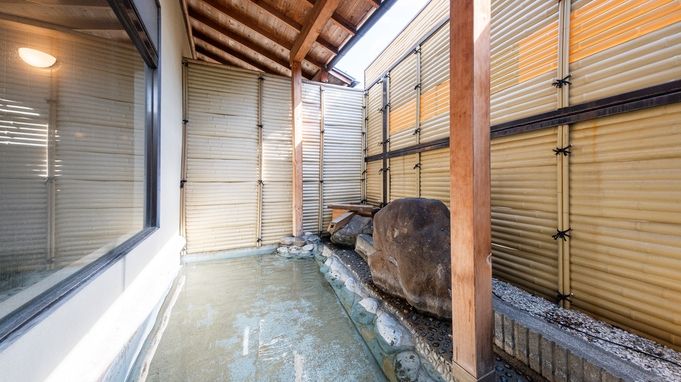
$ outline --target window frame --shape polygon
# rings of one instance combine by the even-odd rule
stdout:
[[[159,203],[160,149],[160,50],[161,16],[160,5],[157,0],[107,0],[109,4],[134,44],[145,63],[145,129],[144,214],[143,218],[144,226],[140,231],[118,246],[34,298],[0,320],[0,352],[7,348],[24,334],[29,331],[91,282],[124,257],[160,228]],[[151,2],[156,10],[156,20],[150,19],[147,11],[146,25],[138,11],[136,4],[149,7]],[[151,35],[148,31],[147,27],[156,28],[156,33]]]

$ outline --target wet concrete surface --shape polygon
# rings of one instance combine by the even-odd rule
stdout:
[[[185,265],[180,272],[187,278],[172,311],[170,320],[150,365],[147,381],[385,381],[383,374],[319,270],[315,260],[287,260],[270,254],[250,257]]]

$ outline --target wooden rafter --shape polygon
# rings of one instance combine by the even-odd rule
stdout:
[[[303,25],[297,22],[279,10],[268,3],[262,0],[250,0],[251,2],[265,12],[278,19],[284,23],[288,25],[294,29],[298,32],[302,31]],[[325,39],[318,35],[316,42],[321,46],[330,52],[335,55],[338,54],[338,48]]]
[[[191,50],[192,58],[195,59],[197,58],[196,53],[196,49],[191,25],[189,21],[189,16],[187,2],[186,0],[181,0],[181,5],[184,16],[184,21],[188,36]]]
[[[356,28],[347,20],[338,14],[334,12],[331,18],[334,22],[348,33],[352,35],[356,35]],[[318,2],[314,0],[308,0],[306,1],[314,6]],[[371,2],[373,7],[375,5],[374,1],[370,0],[370,4]]]
[[[197,22],[206,26],[225,36],[229,39],[261,55],[271,61],[281,66],[286,69],[290,69],[290,64],[285,60],[272,54],[272,52],[265,49],[251,41],[233,32],[208,16],[192,9],[189,12],[189,16]]]
[[[332,16],[332,20],[337,24],[349,34],[354,36],[357,32],[356,28],[353,25],[353,24],[335,12]]]
[[[270,69],[263,65],[240,53],[228,46],[228,44],[222,42],[200,31],[196,30],[194,32],[194,38],[203,42],[217,49],[222,51],[231,56],[239,60],[256,68],[261,71],[268,73],[272,73]],[[273,73],[275,74],[282,74],[280,73]]]
[[[220,12],[223,16],[244,27],[253,31],[285,49],[290,51],[291,49],[290,43],[282,38],[277,36],[270,32],[259,26],[257,20],[251,18],[245,15],[241,14],[236,10],[230,8],[222,4],[216,0],[202,0],[203,3]],[[307,54],[304,59],[319,68],[324,68],[325,64],[318,61]]]
[[[317,0],[312,10],[308,16],[308,20],[304,26],[290,51],[290,62],[300,62],[305,57],[324,26],[332,16],[339,4],[340,0]]]

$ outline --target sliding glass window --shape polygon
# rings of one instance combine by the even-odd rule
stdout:
[[[0,344],[65,298],[122,256],[156,227],[157,125],[158,94],[157,77],[158,9],[154,0],[145,10],[151,22],[145,25],[131,1],[111,0],[59,0],[46,2],[17,1],[0,3]]]

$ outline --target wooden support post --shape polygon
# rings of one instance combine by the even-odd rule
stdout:
[[[450,162],[451,220],[453,345],[453,374],[458,381],[493,381],[494,375],[492,342],[493,338],[493,320],[491,278],[490,136],[490,0],[450,0],[451,19],[450,24],[450,100]]]
[[[292,160],[293,167],[292,176],[293,185],[292,190],[292,203],[293,211],[292,232],[294,236],[299,236],[303,234],[303,173],[302,164],[303,160],[302,147],[303,129],[302,106],[302,70],[300,61],[291,61],[292,79],[292,143],[293,147]]]

